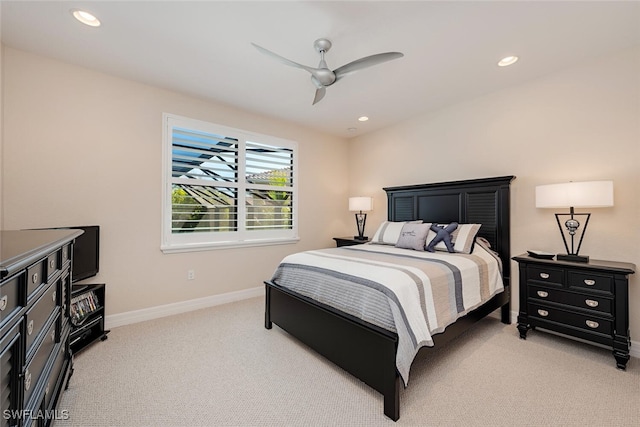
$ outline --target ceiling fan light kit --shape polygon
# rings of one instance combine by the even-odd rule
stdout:
[[[389,52],[377,54],[361,58],[344,65],[332,71],[327,65],[325,59],[325,55],[333,45],[328,39],[321,38],[314,41],[314,47],[321,57],[318,67],[314,68],[297,63],[272,52],[254,43],[251,44],[262,53],[275,59],[287,65],[305,70],[311,74],[311,80],[316,88],[316,91],[312,105],[318,103],[325,95],[326,91],[326,87],[330,86],[343,77],[355,71],[375,65],[405,56],[399,52]]]

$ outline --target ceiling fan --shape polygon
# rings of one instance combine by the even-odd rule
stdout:
[[[302,69],[308,71],[311,75],[311,80],[316,87],[316,93],[312,105],[316,104],[325,96],[326,88],[347,75],[358,70],[405,56],[399,52],[389,52],[376,54],[358,59],[340,67],[332,71],[328,68],[324,57],[333,44],[327,39],[322,38],[314,41],[314,47],[321,57],[320,62],[317,68],[307,66],[291,61],[256,44],[252,43],[259,51],[287,65]]]

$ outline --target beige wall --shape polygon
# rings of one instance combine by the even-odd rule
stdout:
[[[640,145],[640,48],[628,50],[576,68],[411,119],[378,132],[346,142],[282,122],[11,49],[5,48],[2,59],[3,138],[2,151],[2,220],[4,229],[72,225],[97,223],[102,226],[101,274],[93,280],[108,283],[108,315],[260,286],[285,254],[303,249],[332,246],[331,237],[353,233],[353,215],[345,210],[348,195],[374,195],[374,211],[368,215],[367,234],[371,235],[386,215],[386,199],[381,187],[513,174],[518,178],[512,183],[512,255],[533,248],[559,253],[563,249],[552,211],[534,208],[534,185],[572,180],[613,179],[615,184],[615,208],[595,209],[581,253],[597,258],[633,262],[640,267],[640,205],[638,201]],[[160,252],[161,112],[168,112],[295,140],[300,143],[300,244],[165,255]],[[631,279],[631,331],[636,342],[640,328],[640,281],[635,274]],[[188,268],[196,270],[196,281],[185,280]]]
[[[535,185],[571,181],[610,179],[614,181],[615,207],[590,210],[592,215],[581,252],[594,258],[631,262],[640,267],[640,207],[638,199],[640,182],[640,47],[612,55],[591,63],[428,114],[424,114],[378,132],[351,140],[350,145],[349,192],[375,196],[375,210],[369,216],[368,229],[371,234],[386,216],[386,199],[381,187],[505,175],[517,175],[512,187],[512,254],[516,255],[532,248],[557,253],[565,250],[551,209],[535,209],[534,192]],[[630,309],[632,340],[640,339],[640,272],[631,276]],[[514,300],[517,308],[517,288]]]
[[[269,279],[278,262],[288,253],[306,249],[333,246],[332,237],[348,230],[346,212],[347,146],[343,140],[225,106],[103,74],[6,47],[3,60],[4,136],[2,169],[4,176],[2,199],[5,229],[99,224],[101,228],[101,272],[90,281],[107,283],[107,314],[114,314],[262,286],[262,280]],[[164,254],[160,252],[162,115],[167,112],[297,141],[300,149],[299,178],[300,242],[296,244],[175,254]],[[187,281],[187,269],[195,270],[196,280]]]

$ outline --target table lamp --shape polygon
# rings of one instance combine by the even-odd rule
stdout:
[[[364,236],[364,232],[367,214],[362,211],[372,211],[373,199],[370,197],[358,197],[349,197],[349,210],[359,212],[355,214],[358,231],[358,236],[354,236],[355,239],[360,240],[367,240],[368,236]]]
[[[578,255],[591,214],[587,213],[575,213],[574,208],[613,207],[613,181],[589,181],[587,182],[573,182],[536,186],[536,208],[570,208],[570,213],[555,213],[556,219],[561,234],[567,254],[560,254],[556,255],[557,260],[576,262],[589,262],[589,256]],[[563,230],[560,220],[560,216],[569,218],[563,223],[570,237],[571,246],[568,245],[566,234]],[[574,240],[580,226],[579,217],[585,218],[576,248]]]

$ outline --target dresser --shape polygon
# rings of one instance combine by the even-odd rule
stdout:
[[[521,338],[525,339],[529,329],[540,328],[553,331],[611,348],[618,368],[624,370],[629,359],[630,340],[629,327],[629,275],[635,273],[635,265],[630,263],[594,260],[584,263],[568,262],[534,258],[528,255],[522,255],[512,258],[519,263],[519,301],[518,328]]]
[[[60,395],[72,371],[72,357],[69,346],[70,325],[69,318],[69,306],[73,241],[83,231],[66,229],[62,230],[28,230],[0,232],[0,361],[1,401],[0,426],[48,426],[56,419],[65,419],[69,414],[56,410]]]

